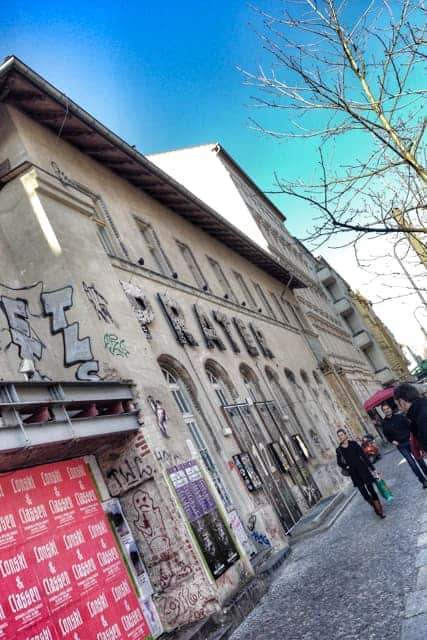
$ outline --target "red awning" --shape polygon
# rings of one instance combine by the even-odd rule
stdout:
[[[370,410],[379,405],[383,402],[393,397],[394,393],[394,388],[383,389],[378,391],[365,402],[364,405],[365,410]]]

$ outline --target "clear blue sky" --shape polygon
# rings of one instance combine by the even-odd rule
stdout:
[[[144,154],[186,146],[219,141],[263,189],[271,188],[274,170],[294,178],[311,173],[315,159],[312,142],[288,144],[264,137],[248,128],[248,117],[254,113],[248,106],[253,90],[243,85],[243,78],[237,67],[254,70],[259,63],[266,64],[260,42],[253,29],[258,19],[244,0],[183,0],[166,0],[156,3],[145,0],[122,2],[76,1],[67,3],[49,0],[42,2],[16,0],[12,2],[0,1],[2,19],[0,26],[0,58],[13,53]],[[291,204],[281,197],[275,201],[287,215],[289,230],[302,236],[309,223],[310,213],[298,202]],[[279,5],[276,0],[259,3],[264,7]]]

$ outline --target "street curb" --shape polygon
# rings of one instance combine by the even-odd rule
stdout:
[[[336,509],[331,509],[329,504],[325,510],[331,511],[331,517],[318,525],[318,526],[308,530],[298,535],[293,537],[290,534],[289,539],[291,547],[297,545],[299,542],[304,541],[330,529],[336,521],[353,499],[357,492],[356,488],[352,488],[348,496],[341,501],[336,500],[339,503]],[[336,496],[341,496],[349,490],[344,490]],[[319,519],[321,519],[321,514],[319,514]]]

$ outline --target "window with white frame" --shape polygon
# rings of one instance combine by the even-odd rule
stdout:
[[[116,255],[117,253],[114,243],[109,230],[105,222],[97,218],[94,219],[96,224],[98,237],[105,251],[109,255]]]
[[[218,283],[222,290],[223,296],[237,303],[238,302],[236,297],[223,270],[218,262],[211,257],[207,256],[209,262],[217,279]]]
[[[146,246],[149,251],[153,264],[153,265],[161,274],[169,276],[172,274],[173,270],[169,260],[161,245],[160,241],[156,233],[150,224],[145,222],[139,218],[136,218],[139,227]]]
[[[208,289],[208,285],[207,281],[202,272],[189,246],[177,240],[176,241],[177,245],[179,248],[189,270],[192,275],[194,280],[196,284],[199,288],[207,290]]]
[[[238,272],[234,271],[234,275],[237,282],[243,294],[244,300],[250,309],[254,310],[257,307],[255,299],[242,275]]]
[[[232,507],[232,502],[230,496],[221,478],[217,467],[211,455],[195,418],[191,402],[182,386],[180,379],[171,371],[165,367],[161,368],[165,380],[178,406],[179,410],[188,429],[192,440],[199,453],[202,460],[223,502],[226,507]]]
[[[214,373],[207,367],[206,372],[209,381],[217,397],[220,406],[226,406],[229,402],[227,396],[228,395],[225,386],[218,376]]]

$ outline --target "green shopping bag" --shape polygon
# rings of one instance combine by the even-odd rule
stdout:
[[[378,490],[385,500],[389,501],[393,500],[394,497],[392,492],[386,483],[384,479],[377,479],[376,482],[376,486]]]

